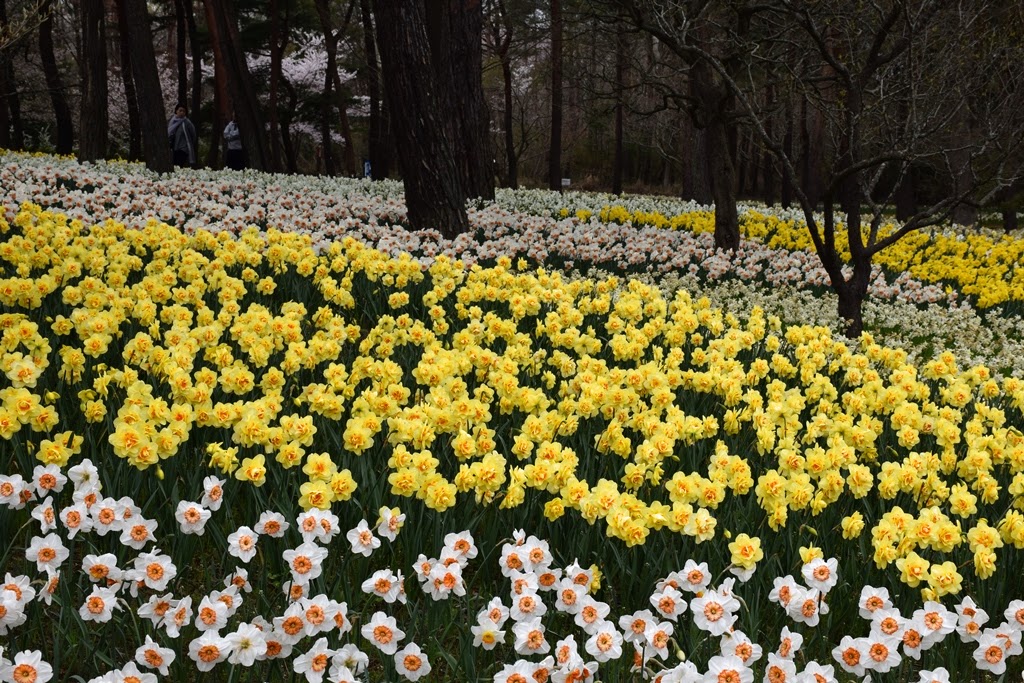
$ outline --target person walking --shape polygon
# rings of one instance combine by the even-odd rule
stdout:
[[[227,167],[233,170],[241,170],[245,168],[245,154],[239,129],[233,115],[224,130],[223,135],[225,143],[225,162]]]
[[[178,104],[173,117],[168,121],[168,140],[172,151],[174,165],[181,167],[194,167],[197,157],[197,133],[194,125],[187,117],[187,108],[182,104]]]

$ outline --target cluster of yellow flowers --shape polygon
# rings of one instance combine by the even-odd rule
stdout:
[[[1006,234],[997,238],[986,234],[953,235],[922,230],[908,234],[876,255],[873,260],[893,274],[905,273],[924,283],[944,283],[954,286],[958,292],[973,297],[979,308],[986,308],[1012,301],[1024,301],[1024,244],[1024,240]],[[813,251],[814,246],[804,223],[749,209],[740,215],[740,232],[747,238],[758,241],[773,249]],[[620,205],[602,207],[597,217],[603,222],[627,223],[700,233],[714,231],[714,213],[707,211],[697,211],[668,216],[656,211],[631,211]],[[837,249],[843,258],[850,259],[847,233],[841,226],[837,226],[835,240]],[[892,222],[880,226],[878,239],[883,239],[900,227]],[[588,220],[593,213],[581,209],[574,214],[581,221]],[[562,217],[570,215],[566,209]]]
[[[34,446],[40,460],[63,466],[82,446],[81,434],[51,434],[76,404],[86,422],[105,425],[111,452],[137,468],[155,470],[200,428],[211,465],[260,487],[272,468],[302,468],[301,505],[322,508],[350,499],[358,484],[349,468],[361,457],[387,468],[391,491],[444,512],[463,494],[507,508],[538,500],[551,521],[570,513],[633,546],[663,528],[701,542],[714,538],[719,521],[756,531],[748,503],[755,500],[772,530],[782,530],[792,514],[832,517],[845,538],[857,538],[869,521],[878,567],[895,563],[908,585],[925,582],[935,596],[960,590],[961,575],[944,563],[930,564],[919,552],[947,556],[968,543],[978,578],[992,576],[1000,548],[1024,549],[1024,381],[994,379],[983,366],[961,371],[948,352],[917,368],[901,350],[880,347],[867,335],[854,352],[823,328],[789,327],[755,309],[745,323],[681,292],[669,301],[656,288],[637,282],[574,280],[501,257],[493,268],[471,267],[441,256],[427,270],[411,257],[391,258],[348,238],[318,256],[307,237],[279,232],[188,236],[155,221],[136,231],[111,221],[89,228],[26,205],[11,226],[0,222],[0,256],[17,274],[0,281],[1,305],[21,312],[0,314],[0,364],[7,382],[0,391],[0,436],[10,440],[25,425],[47,437]],[[741,534],[730,547],[736,565],[749,570],[762,557],[761,540]],[[54,363],[54,396],[31,391]]]

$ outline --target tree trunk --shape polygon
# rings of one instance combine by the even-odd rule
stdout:
[[[11,118],[7,100],[8,94],[12,89],[8,83],[7,74],[6,60],[2,53],[0,53],[0,148],[8,149],[12,149],[11,138]]]
[[[741,141],[740,145],[742,150],[739,156],[736,169],[737,181],[737,197],[751,197],[757,195],[759,167],[756,142],[752,135],[741,135]]]
[[[74,130],[72,117],[66,96],[60,70],[56,62],[53,39],[52,0],[45,0],[40,6],[39,44],[41,63],[55,116],[56,130],[55,146],[57,154],[67,155],[72,153],[74,144]]]
[[[699,61],[690,67],[690,86],[698,104],[692,112],[695,124],[705,129],[711,189],[715,205],[715,230],[714,239],[716,248],[735,251],[739,246],[739,233],[736,203],[736,176],[732,150],[736,127],[734,123],[729,123],[730,94],[722,84],[716,81],[716,76],[706,63]]]
[[[549,189],[561,191],[561,158],[562,108],[562,50],[563,46],[561,6],[561,0],[550,0],[551,32],[551,124],[548,171],[549,179]]]
[[[518,158],[514,138],[514,112],[513,89],[511,61],[507,51],[501,57],[502,69],[504,102],[503,121],[503,129],[505,144],[506,167],[507,169],[506,184],[509,188],[518,189]]]
[[[949,155],[953,161],[953,193],[956,197],[970,190],[975,181],[970,164],[969,154],[961,150],[953,150]],[[979,219],[979,212],[976,206],[965,203],[959,203],[953,210],[951,217],[953,223],[965,226],[973,226],[977,224]]]
[[[390,148],[387,142],[387,130],[386,111],[382,108],[381,85],[381,76],[375,38],[371,5],[370,0],[361,0],[361,14],[367,70],[367,89],[369,100],[370,117],[369,126],[368,154],[371,167],[371,176],[373,180],[387,179],[390,168]]]
[[[1016,210],[1012,208],[1008,208],[1003,210],[1002,214],[1003,228],[1006,233],[1011,233],[1019,228],[1018,218],[1018,214]]]
[[[812,107],[806,96],[802,102],[801,131],[802,163],[801,167],[802,173],[801,185],[811,205],[816,207],[822,200],[824,169],[824,124],[822,114]]]
[[[173,168],[171,152],[166,133],[166,120],[163,99],[145,0],[120,0],[124,6],[126,31],[122,38],[127,38],[131,55],[131,62],[139,107],[144,156],[147,167],[156,172],[170,172]]]
[[[897,220],[902,222],[907,220],[912,216],[917,213],[916,180],[916,175],[914,167],[910,166],[906,171],[896,189],[894,198],[896,215]]]
[[[292,85],[286,78],[282,78],[282,84],[288,95],[288,103],[285,112],[281,119],[281,130],[282,144],[284,151],[288,173],[292,174],[297,173],[297,159],[294,144],[290,132],[290,127],[292,116],[297,106],[298,100],[296,89]]]
[[[230,109],[234,111],[249,165],[258,170],[275,171],[273,160],[267,142],[264,121],[257,95],[238,35],[238,23],[230,0],[205,0],[217,30],[210,32],[221,45],[217,53],[223,59],[230,102]]]
[[[682,154],[682,174],[681,183],[682,187],[681,198],[706,205],[713,202],[710,179],[706,132],[696,127],[689,115],[684,115],[680,124],[682,131],[681,137],[683,145]]]
[[[269,118],[271,155],[275,167],[280,167],[281,154],[279,113],[278,108],[278,97],[280,85],[282,78],[282,64],[283,52],[287,39],[283,41],[281,37],[282,29],[281,25],[279,0],[270,0],[269,6],[270,22],[270,71],[269,94]],[[285,26],[284,33],[288,32]]]
[[[469,229],[465,206],[465,189],[460,186],[458,166],[442,120],[446,113],[441,109],[443,101],[432,72],[424,6],[419,3],[405,0],[373,0],[387,101],[393,120],[396,141],[403,152],[399,157],[404,181],[409,226],[413,229],[435,229],[450,240]]]
[[[331,121],[333,117],[332,99],[333,81],[329,72],[325,76],[325,80],[321,105],[321,135],[320,152],[318,160],[318,174],[320,170],[320,162],[322,161],[324,174],[330,176],[336,175],[333,158],[333,144],[331,126]]]
[[[776,200],[775,194],[776,190],[775,165],[775,161],[771,152],[766,148],[763,153],[762,161],[763,181],[763,197],[766,204],[773,206]],[[773,86],[769,85],[766,90],[767,103],[770,110],[775,106],[775,91]],[[770,139],[773,135],[772,131],[775,116],[770,116],[765,124],[766,128],[766,133]]]
[[[202,101],[202,86],[203,78],[202,74],[203,48],[195,18],[195,9],[192,0],[182,0],[184,6],[189,44],[192,57],[192,72],[191,105],[190,109],[191,119],[199,132],[202,119],[201,113]]]
[[[80,13],[82,28],[82,50],[81,69],[82,95],[80,123],[79,157],[80,161],[94,161],[107,155],[108,139],[107,55],[106,48],[105,11],[103,0],[81,0]]]
[[[428,10],[428,36],[435,73],[438,78],[438,87],[448,112],[449,133],[454,145],[453,149],[459,168],[463,186],[468,196],[490,200],[494,198],[493,152],[489,129],[489,117],[482,87],[482,38],[483,18],[481,0],[452,0],[442,4],[443,10],[438,11],[429,0],[425,4]]]
[[[226,66],[226,58],[222,51],[222,44],[213,10],[209,2],[204,2],[204,10],[213,54],[214,76],[214,105],[212,115],[212,127],[208,152],[205,165],[211,168],[219,168],[218,159],[223,130],[231,116],[231,107]]]
[[[16,75],[11,61],[0,54],[0,92],[3,96],[5,106],[3,110],[8,116],[7,122],[3,127],[3,131],[9,131],[8,148],[20,150],[24,148],[24,129],[21,114],[21,103]]]
[[[17,82],[8,50],[0,50],[0,147],[8,149],[20,149],[24,146],[23,133],[20,112],[20,101],[17,90]],[[0,0],[0,25],[6,25],[8,21],[6,9],[6,0]]]
[[[175,22],[175,47],[177,79],[177,92],[176,105],[185,105],[188,101],[188,70],[186,45],[187,37],[184,4],[187,0],[174,0]]]
[[[624,133],[623,129],[626,50],[625,21],[620,17],[617,25],[616,44],[615,86],[616,90],[615,115],[615,134],[612,181],[612,193],[619,196],[622,192],[624,157]]]
[[[142,159],[142,137],[139,107],[133,73],[132,59],[128,33],[129,32],[124,4],[124,0],[118,0],[117,9],[120,57],[120,69],[128,117],[129,131],[129,147],[128,158],[133,161],[138,161]]]
[[[316,8],[324,38],[327,61],[327,78],[329,82],[325,82],[324,95],[326,100],[324,112],[325,120],[322,124],[322,134],[330,135],[331,103],[337,108],[341,132],[344,138],[343,157],[345,174],[352,177],[355,173],[355,162],[354,143],[347,111],[348,97],[341,82],[337,64],[337,46],[340,36],[346,30],[354,4],[349,4],[350,12],[342,28],[338,32],[333,29],[328,0],[316,0]],[[324,143],[325,165],[328,158],[328,145],[325,138]],[[333,162],[328,174],[333,175]]]
[[[853,273],[850,278],[834,289],[838,296],[838,316],[847,323],[845,334],[849,339],[858,339],[863,331],[863,303],[866,297],[871,273],[871,256],[860,245],[851,245],[851,257],[853,268]],[[848,215],[847,233],[851,235],[853,230],[860,231],[860,221]]]
[[[721,119],[717,119],[707,127],[708,157],[710,164],[712,192],[715,204],[715,227],[714,240],[716,248],[735,251],[739,246],[740,237],[739,233],[735,186],[735,171],[729,151],[728,127]]]
[[[846,325],[844,333],[849,339],[858,339],[863,331],[863,303],[866,292],[861,292],[851,283],[842,285],[836,289],[838,297],[838,312],[840,319],[844,321]]]
[[[788,109],[786,119],[786,130],[783,140],[783,152],[787,159],[793,159],[793,113],[792,109]],[[791,207],[793,200],[793,187],[792,180],[787,172],[783,172],[781,179],[781,195],[780,200],[782,208],[787,209]],[[777,167],[772,159],[772,165],[766,171],[766,173],[773,172]]]

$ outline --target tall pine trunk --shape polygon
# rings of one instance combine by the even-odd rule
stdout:
[[[80,13],[82,28],[82,58],[80,63],[82,88],[82,96],[80,121],[79,160],[92,161],[106,157],[108,144],[108,98],[105,11],[103,0],[81,0]]]
[[[404,0],[374,0],[377,33],[384,76],[385,91],[394,127],[396,141],[403,152],[399,157],[404,181],[409,226],[413,229],[436,229],[449,240],[470,229],[465,208],[466,193],[459,181],[459,170],[443,120],[443,95],[438,89],[430,59],[430,49],[426,32],[426,9],[421,3]]]
[[[703,62],[698,62],[691,67],[691,88],[697,102],[697,107],[693,112],[696,124],[704,128],[706,134],[707,158],[712,193],[715,205],[715,246],[721,249],[734,250],[739,247],[739,233],[736,203],[736,177],[733,152],[736,126],[728,118],[730,99],[726,88],[718,81],[708,65]]]
[[[344,170],[345,174],[351,176],[355,174],[355,155],[350,123],[347,112],[348,104],[348,95],[340,79],[337,61],[337,46],[341,34],[346,31],[355,4],[349,3],[349,14],[340,30],[334,31],[328,0],[316,0],[316,8],[324,38],[327,57],[327,68],[324,92],[325,104],[324,102],[322,129],[325,165],[327,161],[330,148],[327,139],[330,130],[331,110],[332,103],[337,110],[342,135],[344,139],[343,156]]]
[[[54,50],[53,33],[52,0],[45,0],[40,6],[39,44],[40,56],[47,89],[49,93],[55,117],[56,133],[55,147],[58,154],[68,155],[72,153],[74,144],[74,129],[72,117],[65,92],[60,70],[57,64]]]
[[[296,90],[287,78],[282,78],[282,86],[285,90],[288,96],[288,103],[281,118],[281,135],[286,164],[286,171],[291,174],[298,173],[295,147],[291,135],[291,124],[292,116],[298,104],[298,99]]]
[[[213,8],[209,2],[204,2],[204,10],[213,53],[214,77],[214,103],[212,115],[212,128],[205,166],[212,168],[220,167],[218,159],[223,130],[231,116],[231,104],[228,89],[228,78],[225,64],[226,60],[222,52],[222,42],[219,36],[217,22],[213,14]]]
[[[790,102],[787,109],[786,124],[786,129],[783,140],[783,152],[786,158],[793,159],[793,153],[794,132],[793,121],[793,112],[791,103]],[[786,209],[790,208],[793,202],[793,186],[792,179],[788,173],[782,173],[781,184],[781,196],[780,201],[782,208]],[[774,172],[775,166],[773,163],[772,172]]]
[[[129,30],[125,13],[124,0],[118,0],[117,9],[120,56],[120,69],[128,117],[129,129],[128,133],[129,141],[129,147],[128,158],[133,161],[138,161],[142,159],[142,139],[139,107],[133,73],[131,52],[129,40],[127,36]]]
[[[203,46],[200,41],[200,37],[196,21],[193,0],[182,0],[185,14],[189,46],[191,53],[192,61],[191,103],[190,112],[191,118],[198,132],[202,119],[202,78]]]
[[[186,44],[187,40],[187,33],[184,3],[188,0],[174,0],[175,24],[175,45],[177,88],[176,105],[187,105],[189,92],[188,85],[188,69]]]
[[[429,0],[425,3],[428,11],[428,37],[431,47],[434,69],[446,111],[450,137],[467,196],[488,199],[494,198],[494,178],[492,144],[489,131],[489,116],[483,96],[482,81],[482,38],[483,18],[481,0],[452,0],[444,4],[444,9],[438,12]]]
[[[156,172],[170,172],[173,168],[171,152],[166,133],[167,121],[145,0],[120,0],[124,6],[126,30],[121,40],[127,40],[131,54],[131,62],[139,109],[144,156],[147,167]]]
[[[220,44],[216,54],[223,60],[230,99],[230,109],[234,110],[249,165],[259,170],[276,171],[265,131],[264,120],[259,101],[239,38],[237,18],[230,0],[205,0],[216,28],[211,33]]]
[[[24,147],[23,127],[21,119],[17,80],[14,71],[9,50],[2,50],[0,54],[0,147],[11,149],[20,149]],[[8,20],[6,9],[6,0],[0,0],[0,24],[6,24]]]
[[[282,33],[287,34],[287,21],[282,29],[279,0],[270,0],[269,7],[271,29],[270,34],[270,72],[268,114],[269,118],[271,154],[275,167],[280,167],[281,153],[278,101],[280,85],[282,78],[282,66],[283,52],[287,42],[286,37],[282,42]]]
[[[505,145],[507,173],[506,182],[507,186],[513,189],[518,188],[518,157],[514,137],[514,113],[513,90],[511,60],[507,52],[502,55],[503,94],[504,100],[503,123],[503,130]]]
[[[390,147],[387,141],[387,112],[382,106],[381,83],[379,62],[377,52],[370,0],[360,0],[360,6],[364,40],[365,60],[367,67],[367,88],[370,118],[369,127],[368,154],[371,166],[371,176],[373,180],[382,180],[387,178],[390,168]]]
[[[738,219],[736,203],[735,170],[729,150],[728,126],[722,121],[717,119],[706,128],[712,192],[715,204],[715,227],[714,238],[715,246],[720,249],[735,250],[739,247],[739,238]]]
[[[693,124],[692,117],[684,115],[681,125],[682,131],[682,157],[683,161],[681,182],[682,186],[681,198],[685,200],[691,200],[704,205],[711,204],[714,200],[712,195],[706,131],[698,128]]]
[[[551,0],[550,5],[551,33],[551,123],[548,172],[549,188],[553,190],[561,190],[561,140],[563,111],[562,102],[562,66],[563,30],[561,8],[561,0]]]
[[[1007,208],[1002,211],[1002,220],[1003,228],[1006,233],[1011,233],[1019,228],[1019,223],[1018,212],[1012,208]]]
[[[612,182],[612,193],[619,196],[622,192],[624,157],[624,101],[626,49],[625,22],[620,18],[617,24],[616,39],[615,94],[614,150]]]
[[[325,80],[321,104],[321,115],[320,128],[321,138],[317,172],[320,172],[320,163],[323,162],[323,173],[331,177],[336,173],[334,161],[332,131],[331,124],[333,113],[332,101],[333,97],[333,80],[329,72],[325,76]]]

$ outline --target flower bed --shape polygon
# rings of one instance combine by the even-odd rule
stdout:
[[[824,327],[789,326],[757,309],[735,316],[681,290],[669,298],[655,285],[598,273],[574,277],[501,254],[500,244],[520,244],[510,226],[495,226],[492,256],[475,247],[472,267],[445,254],[461,246],[422,239],[415,256],[393,256],[363,241],[397,250],[398,233],[363,214],[348,238],[274,230],[183,230],[140,216],[125,223],[78,202],[76,219],[27,204],[0,224],[0,444],[0,532],[5,540],[0,680],[37,680],[126,676],[252,680],[544,680],[622,680],[645,675],[667,681],[768,680],[939,680],[1020,671],[1024,597],[1011,579],[1021,572],[1024,543],[1024,382],[940,353],[920,363],[865,336],[854,348]],[[582,225],[537,218],[523,232],[550,230],[550,243],[570,243]]]

